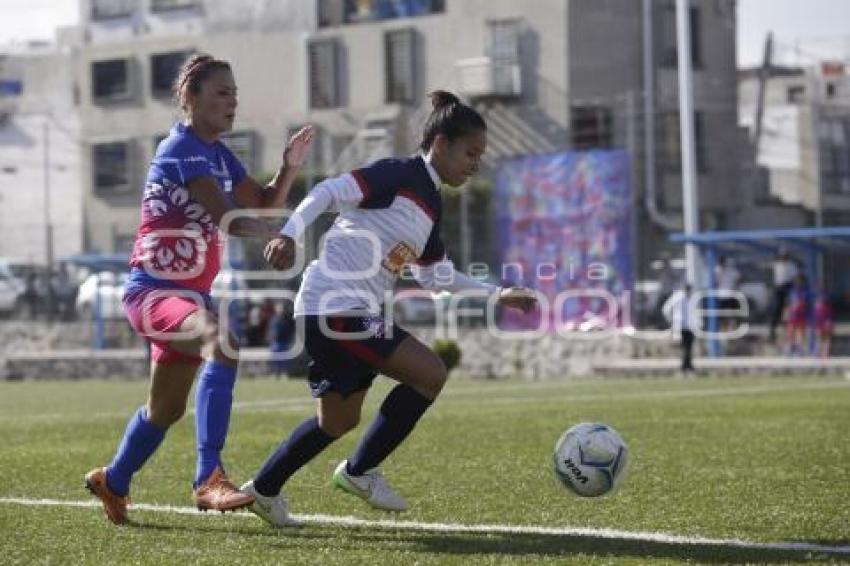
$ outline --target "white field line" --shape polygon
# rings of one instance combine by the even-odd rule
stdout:
[[[754,550],[766,550],[796,552],[815,552],[845,555],[850,555],[850,546],[827,545],[798,542],[757,542],[738,539],[720,539],[700,537],[690,537],[654,532],[639,532],[581,527],[551,527],[528,525],[441,523],[432,523],[415,521],[373,520],[362,519],[350,516],[338,516],[319,514],[294,515],[309,524],[373,528],[444,533],[467,533],[537,535],[597,538],[626,541],[647,542],[675,545],[716,546]],[[100,502],[92,501],[18,498],[5,497],[0,499],[1,505],[18,505],[31,507],[46,506],[84,508],[100,508]],[[131,510],[184,515],[203,515],[196,508],[135,503],[131,506]],[[238,513],[231,516],[254,519],[254,515],[247,513]]]
[[[501,390],[492,391],[484,387],[477,391],[467,389],[462,392],[454,392],[447,390],[438,400],[437,408],[447,403],[453,406],[469,406],[475,409],[485,410],[494,405],[498,405],[555,401],[562,403],[574,403],[627,400],[645,400],[671,398],[697,398],[782,392],[850,388],[850,381],[815,382],[790,384],[770,384],[722,388],[684,389],[602,393],[555,396],[553,392],[544,393],[539,391],[533,391],[531,395],[500,396]],[[253,401],[238,401],[233,403],[234,412],[251,413],[298,411],[315,406],[315,401],[303,393],[300,398],[269,399]],[[116,411],[80,414],[48,413],[13,416],[0,416],[0,421],[27,422],[50,421],[66,419],[82,419],[89,421],[94,419],[128,417],[135,410],[131,408],[126,411]],[[194,414],[194,409],[188,409],[187,416]]]

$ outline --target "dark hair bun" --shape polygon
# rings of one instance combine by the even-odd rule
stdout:
[[[429,94],[432,102],[433,109],[436,110],[453,105],[460,104],[460,100],[453,94],[447,91],[441,90],[437,90]]]

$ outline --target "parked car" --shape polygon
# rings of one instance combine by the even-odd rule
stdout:
[[[16,316],[23,306],[23,298],[25,290],[25,285],[24,281],[14,275],[7,265],[0,263],[0,315],[5,316]]]
[[[79,285],[75,304],[77,315],[84,320],[89,320],[98,316],[104,319],[111,319],[122,318],[124,314],[122,304],[123,289],[128,277],[127,272],[117,273],[109,271],[101,271],[90,275]]]
[[[97,312],[103,319],[119,319],[124,317],[122,299],[125,285],[129,276],[128,272],[101,271],[89,275],[79,286],[76,299],[76,311],[79,317],[85,320],[94,318]],[[235,276],[233,271],[223,270],[218,275],[211,286],[211,295],[214,301],[219,299],[232,289],[245,289],[245,284],[241,277]]]

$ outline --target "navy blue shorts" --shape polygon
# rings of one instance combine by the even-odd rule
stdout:
[[[350,313],[337,315],[314,315],[304,316],[304,345],[311,359],[308,372],[308,379],[312,396],[318,398],[330,391],[338,392],[344,398],[355,392],[368,389],[377,375],[376,365],[388,358],[409,334],[403,329],[392,323],[388,327],[383,316]],[[348,334],[352,336],[328,336],[327,328],[338,334]]]

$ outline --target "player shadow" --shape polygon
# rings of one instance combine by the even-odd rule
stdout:
[[[426,552],[459,555],[497,555],[539,557],[564,557],[586,555],[600,557],[670,559],[720,564],[770,564],[836,560],[850,557],[850,552],[841,553],[816,550],[759,548],[716,543],[689,543],[653,541],[574,535],[498,533],[479,534],[437,533],[429,532],[415,533],[405,530],[392,537],[388,530],[383,533],[361,533],[361,537],[368,538],[376,542],[380,540],[393,541],[406,540]],[[833,542],[826,544],[837,545]]]
[[[274,529],[262,523],[253,521],[238,525],[212,522],[205,524],[170,524],[133,520],[131,527],[150,531],[200,533],[216,536],[226,533],[252,538],[266,546],[280,549],[334,546],[339,549],[361,549],[382,543],[411,552],[464,556],[487,555],[535,558],[547,558],[589,556],[619,558],[635,558],[683,560],[712,564],[767,564],[841,560],[850,558],[850,553],[830,552],[822,550],[780,549],[717,543],[692,543],[653,541],[579,535],[510,533],[443,533],[405,529],[362,527],[331,527],[319,524],[308,524],[299,528]],[[842,546],[846,541],[819,541],[799,541],[798,542],[830,546]]]

